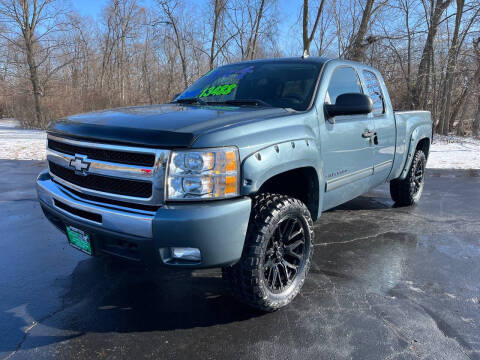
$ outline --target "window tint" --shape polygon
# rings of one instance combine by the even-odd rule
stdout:
[[[363,73],[365,80],[366,89],[368,94],[372,100],[373,104],[373,114],[380,114],[384,113],[384,107],[383,96],[381,88],[377,78],[375,74],[370,71],[364,70]]]
[[[362,93],[360,83],[356,72],[353,68],[349,67],[338,67],[334,72],[330,80],[329,86],[327,92],[325,102],[331,104],[335,104],[337,97],[342,94],[347,93]]]

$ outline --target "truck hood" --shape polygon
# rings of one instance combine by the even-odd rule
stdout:
[[[169,104],[159,105],[141,106],[113,109],[70,116],[53,122],[49,126],[48,130],[50,134],[103,142],[125,144],[150,147],[186,147],[191,146],[197,137],[203,133],[235,125],[242,122],[260,121],[264,119],[292,114],[294,111],[278,108],[233,107],[229,106],[204,106]]]

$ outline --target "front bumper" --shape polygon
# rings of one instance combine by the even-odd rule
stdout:
[[[142,262],[148,265],[162,264],[174,267],[201,268],[222,266],[235,263],[241,257],[251,209],[251,199],[247,197],[237,199],[183,204],[167,204],[154,212],[127,208],[120,206],[87,200],[79,197],[53,181],[47,172],[42,172],[37,179],[37,193],[42,208],[47,218],[64,233],[66,224],[75,226],[91,234],[95,254],[108,254]],[[201,261],[197,262],[175,260],[170,257],[170,247],[191,247],[201,249]]]

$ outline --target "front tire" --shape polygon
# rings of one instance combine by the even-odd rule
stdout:
[[[237,264],[222,269],[223,278],[227,281],[233,295],[238,299],[257,309],[270,312],[277,310],[289,304],[295,297],[302,287],[310,266],[313,250],[314,237],[313,224],[310,213],[305,205],[299,200],[282,195],[265,193],[255,196],[253,203],[251,216],[242,256]]]
[[[396,179],[390,181],[390,191],[391,197],[395,204],[401,206],[409,206],[418,203],[423,191],[425,175],[426,157],[422,150],[418,150],[416,151],[406,178],[402,180]]]

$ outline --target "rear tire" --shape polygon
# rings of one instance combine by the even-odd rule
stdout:
[[[409,206],[418,203],[423,191],[425,175],[426,156],[422,150],[418,150],[416,151],[406,178],[402,180],[396,179],[390,181],[390,191],[391,197],[395,204],[401,206]]]
[[[307,207],[299,200],[282,195],[266,193],[255,196],[243,252],[241,259],[235,265],[222,268],[222,276],[227,283],[233,296],[245,303],[260,310],[270,312],[277,310],[289,304],[295,297],[302,287],[310,266],[313,250],[313,223]]]

